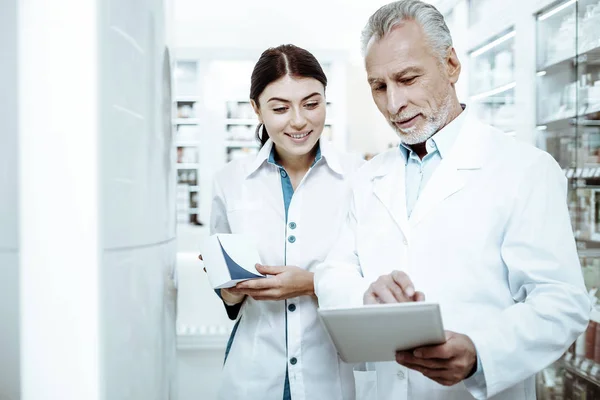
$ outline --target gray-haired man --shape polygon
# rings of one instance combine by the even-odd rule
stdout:
[[[360,169],[353,190],[353,206],[338,244],[315,274],[315,291],[322,307],[426,300],[440,303],[448,339],[445,344],[396,353],[397,363],[375,363],[378,399],[457,400],[492,398],[506,400],[535,399],[534,374],[558,358],[587,327],[590,305],[583,282],[566,203],[566,180],[556,162],[545,152],[507,137],[503,133],[477,120],[458,100],[454,86],[462,70],[442,15],[432,6],[417,0],[402,0],[383,7],[371,17],[362,37],[366,70],[375,103],[399,136],[403,145],[375,157]]]

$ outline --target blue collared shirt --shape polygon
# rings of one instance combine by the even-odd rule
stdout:
[[[406,162],[406,199],[407,217],[410,218],[413,209],[422,191],[441,162],[449,153],[460,131],[464,120],[465,112],[461,114],[424,143],[427,153],[422,159],[411,149],[409,145],[400,144],[400,150]]]

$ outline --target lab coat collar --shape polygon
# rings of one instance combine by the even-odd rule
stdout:
[[[407,238],[410,234],[410,226],[416,225],[437,204],[463,188],[467,181],[459,170],[476,170],[482,168],[485,149],[482,134],[486,127],[477,120],[472,114],[465,110],[465,115],[456,141],[435,172],[419,197],[409,221],[406,209],[406,199],[405,160],[399,148],[393,150],[381,155],[380,163],[372,176],[374,193],[386,207]]]
[[[321,153],[322,158],[325,160],[330,169],[339,175],[344,175],[344,171],[341,165],[338,154],[334,147],[332,143],[322,138],[319,141]]]
[[[410,225],[415,226],[440,203],[457,192],[463,189],[467,182],[467,176],[463,170],[477,170],[482,168],[486,149],[483,140],[487,127],[480,122],[469,112],[465,118],[459,134],[447,157],[444,158],[421,193],[410,216]]]
[[[330,169],[339,175],[344,175],[338,155],[332,144],[321,138],[318,143],[321,157],[326,162]],[[250,177],[254,173],[264,164],[268,161],[273,149],[273,143],[271,139],[270,138],[260,150],[253,162],[250,165],[247,171],[246,178]],[[321,160],[317,159],[315,164]]]
[[[268,161],[273,145],[272,139],[268,139],[266,143],[261,148],[253,161],[249,166],[246,172],[246,179],[259,169],[262,165]]]

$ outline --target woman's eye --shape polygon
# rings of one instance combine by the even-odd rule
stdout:
[[[277,107],[279,108],[274,108],[273,111],[277,113],[282,113],[286,111],[286,107]]]
[[[312,109],[316,108],[319,104],[318,102],[310,102],[312,103],[307,103],[305,106],[310,109]]]

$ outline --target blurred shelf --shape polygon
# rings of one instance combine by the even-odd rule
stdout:
[[[592,167],[568,168],[564,170],[566,178],[572,179],[595,180],[600,181],[600,165],[596,167]]]
[[[576,242],[578,251],[587,250],[591,251],[596,250],[600,250],[600,241],[592,240],[593,239],[580,238],[576,238]]]
[[[176,146],[179,147],[195,147],[199,146],[200,142],[198,141],[176,141]]]
[[[199,163],[177,163],[177,169],[198,169],[199,167]]]
[[[470,54],[470,58],[476,58],[499,46],[503,43],[516,36],[516,31],[512,30],[492,41],[473,50]]]
[[[578,64],[583,64],[600,65],[600,45],[581,52],[577,55],[571,54],[562,58],[558,58],[549,62],[544,66],[536,71],[538,74],[542,72],[550,73],[562,71],[568,68],[574,67]]]
[[[199,119],[195,118],[179,118],[175,119],[175,124],[178,125],[195,125],[199,124]]]
[[[239,99],[234,98],[233,99],[227,100],[226,103],[246,103],[250,104],[250,99],[246,98],[237,98]]]
[[[484,92],[474,95],[469,98],[473,101],[475,101],[489,98],[492,96],[506,92],[516,87],[516,82],[513,82],[506,84]],[[501,101],[504,102],[506,101]]]
[[[576,117],[574,111],[570,110],[557,115],[557,116],[538,125],[539,126],[559,124],[561,125],[600,126],[598,122],[600,119],[600,104],[595,104],[591,107],[582,107],[579,114]],[[578,118],[589,118],[581,120],[577,121]]]
[[[239,125],[246,126],[253,125],[257,125],[259,121],[256,119],[233,119],[229,118],[225,121],[226,125]]]
[[[177,96],[175,100],[177,102],[186,102],[184,103],[196,102],[200,101],[200,97],[198,96]]]
[[[198,192],[199,190],[199,186],[195,185],[190,185],[189,187],[189,191],[192,192]]]
[[[581,52],[580,53],[577,60],[579,64],[594,65],[600,65],[600,46],[597,46]]]
[[[576,240],[578,245],[577,251],[579,256],[581,257],[596,258],[600,258],[600,248],[588,248],[586,244],[580,248],[579,245],[579,241]]]
[[[228,148],[258,148],[261,146],[255,141],[242,141],[228,140],[230,141],[225,141],[225,146]]]
[[[197,214],[199,213],[199,209],[197,208],[191,208],[188,210],[188,214]]]
[[[550,73],[558,71],[562,71],[567,68],[575,67],[575,61],[576,55],[572,54],[568,56],[565,56],[565,58],[558,58],[549,62],[541,68],[536,71],[538,74],[542,72]]]
[[[581,370],[577,367],[569,363],[565,362],[562,362],[563,366],[566,370],[593,385],[597,387],[600,387],[600,381],[598,378],[590,376],[586,372]]]

